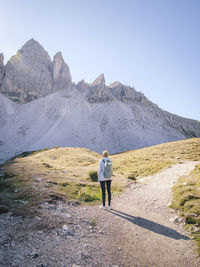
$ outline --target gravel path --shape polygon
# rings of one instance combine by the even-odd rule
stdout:
[[[168,204],[171,198],[171,188],[178,178],[182,175],[189,174],[198,162],[183,162],[168,168],[159,174],[142,179],[136,184],[132,183],[120,197],[114,199],[112,203],[113,210],[109,211],[100,210],[98,206],[81,206],[58,201],[54,203],[41,203],[40,208],[40,216],[33,218],[16,217],[9,213],[0,215],[0,266],[38,266],[42,267],[59,266],[73,267],[80,266],[100,267],[119,266],[128,266],[132,267],[139,266],[195,266],[199,266],[200,262],[195,253],[195,245],[194,241],[189,239],[182,223],[171,222],[169,219],[175,216],[174,211],[168,208]]]

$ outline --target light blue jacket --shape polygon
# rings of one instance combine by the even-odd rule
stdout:
[[[99,183],[101,181],[112,180],[112,178],[105,178],[104,175],[104,164],[103,160],[106,161],[111,160],[107,157],[103,157],[99,162],[98,173],[98,179]]]

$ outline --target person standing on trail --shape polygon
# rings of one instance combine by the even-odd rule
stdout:
[[[113,174],[112,166],[112,162],[108,157],[109,154],[108,151],[103,151],[102,154],[102,158],[99,162],[98,173],[98,181],[100,182],[102,194],[102,204],[104,204],[100,207],[103,209],[107,208],[105,206],[105,185],[106,185],[108,196],[108,209],[111,209],[111,190],[112,172]]]

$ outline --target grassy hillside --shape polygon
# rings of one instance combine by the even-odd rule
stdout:
[[[187,230],[190,232],[194,239],[196,239],[198,246],[198,253],[200,257],[200,164],[198,164],[194,170],[190,173],[190,176],[181,176],[178,182],[173,188],[173,197],[171,206],[175,209],[180,211],[180,215],[183,216],[185,221]]]
[[[51,201],[54,199],[66,199],[81,202],[91,202],[95,203],[100,200],[101,194],[99,184],[90,180],[89,176],[89,172],[97,170],[99,159],[102,157],[99,154],[83,148],[62,148],[57,147],[32,153],[25,153],[18,157],[9,161],[1,167],[2,176],[0,178],[0,201],[15,211],[21,210],[27,207],[29,211],[34,210],[40,201]],[[189,160],[200,160],[200,138],[194,138],[192,139],[167,143],[137,150],[130,151],[110,156],[113,161],[114,172],[112,188],[113,190],[113,195],[119,194],[126,186],[129,181],[128,177],[133,179],[142,177],[156,173],[167,167],[180,161]]]
[[[154,174],[158,172],[171,165],[176,164],[180,161],[185,161],[187,160],[196,161],[200,160],[200,138],[194,138],[175,142],[171,142],[158,145],[141,149],[129,151],[122,153],[114,155],[111,157],[113,161],[115,173],[118,175],[123,175],[128,176],[130,175],[136,177],[143,177]]]

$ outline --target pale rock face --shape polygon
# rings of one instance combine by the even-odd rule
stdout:
[[[109,85],[109,88],[112,88],[117,87],[121,85],[121,83],[117,81],[114,82]]]
[[[0,70],[3,66],[4,68],[4,57],[2,53],[0,53]]]
[[[65,88],[71,88],[72,86],[72,81],[70,71],[68,66],[64,61],[61,52],[58,52],[54,57],[52,65],[53,83],[53,91],[56,91]]]
[[[87,83],[83,80],[82,80],[79,82],[78,83],[76,86],[79,91],[83,92],[87,90],[88,88],[89,90],[89,84]]]
[[[106,87],[105,83],[105,79],[104,74],[101,74],[94,82],[90,84],[90,90],[88,91],[87,98],[88,102],[93,103],[102,103],[111,102],[113,99],[113,97],[108,87]]]
[[[138,98],[138,95],[137,97],[136,92],[134,88],[131,88],[127,86],[123,85],[119,83],[114,83],[116,84],[112,84],[112,86],[110,88],[111,91],[114,96],[119,100],[123,102],[133,101],[134,99]]]
[[[96,78],[94,82],[90,85],[91,87],[104,88],[105,88],[105,79],[104,74],[102,74],[97,78]]]
[[[2,53],[0,53],[0,92],[2,87],[2,82],[4,74],[4,57]]]
[[[89,84],[83,80],[77,84],[72,83],[69,68],[64,62],[61,53],[57,53],[52,62],[49,56],[39,43],[32,39],[23,46],[9,61],[4,67],[3,64],[3,56],[0,57],[0,105],[0,163],[21,152],[44,148],[45,147],[61,146],[84,147],[99,152],[107,148],[110,153],[115,153],[171,141],[194,137],[200,137],[200,122],[181,117],[162,110],[156,105],[147,99],[141,92],[137,92],[133,87],[123,85],[119,82],[115,82],[107,87],[105,83],[105,78],[102,73],[93,83]],[[28,103],[25,105],[20,105],[9,100],[11,99],[19,103]],[[30,101],[37,98],[42,98],[35,101]]]
[[[0,94],[0,163],[17,154],[26,151],[56,146],[79,147],[84,147],[101,153],[103,149],[108,149],[110,153],[115,153],[171,141],[174,141],[191,137],[200,137],[200,123],[197,121],[183,118],[165,111],[156,106],[149,101],[143,103],[136,101],[125,103],[113,97],[113,101],[104,103],[89,103],[85,94],[74,88],[66,92],[62,90],[32,102],[25,105],[20,105],[13,102],[4,96]]]
[[[2,69],[0,72],[0,92],[8,97],[12,100],[18,103],[26,103],[41,97],[45,96],[62,89],[71,88],[72,84],[69,68],[65,63],[60,52],[55,55],[53,62],[51,60],[48,54],[44,49],[38,42],[33,39],[31,39],[18,51],[16,55],[12,57],[8,62]],[[0,66],[3,66],[2,55],[0,58]]]
[[[2,85],[2,93],[6,95],[11,99],[19,103],[24,103],[29,102],[39,97],[52,93],[52,76],[50,71],[51,69],[51,60],[48,54],[38,42],[32,39],[31,38],[17,53],[17,54],[10,59],[4,68],[5,72],[5,76]]]
[[[150,101],[140,92],[137,92],[134,87],[126,86],[117,81],[116,81],[109,86],[110,90],[115,97],[119,100],[125,103],[136,102],[145,103],[146,101]]]

